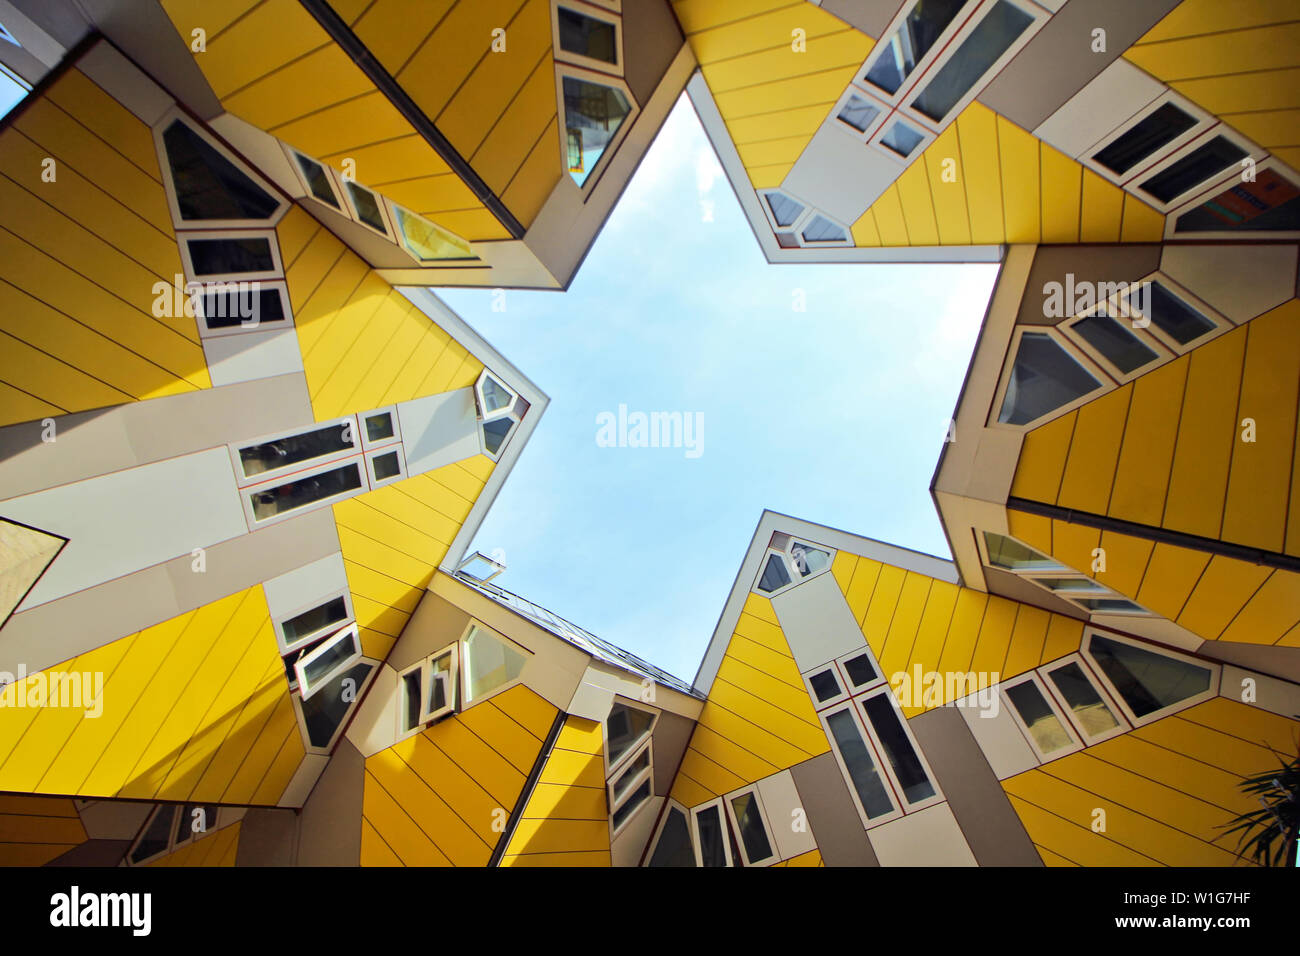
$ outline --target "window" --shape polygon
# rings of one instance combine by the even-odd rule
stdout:
[[[860,694],[884,683],[884,678],[869,647],[865,645],[832,662],[807,672],[804,676],[816,709],[822,710],[837,704],[847,696]]]
[[[869,826],[895,817],[899,814],[887,785],[851,707],[846,707],[823,716],[833,748],[842,771],[849,780],[854,798],[865,824]]]
[[[1032,672],[1024,677],[1002,683],[1002,695],[1010,705],[1010,710],[1030,744],[1041,760],[1050,760],[1078,750],[1081,744],[1068,722],[1054,707],[1035,673]]]
[[[1093,161],[1118,176],[1125,174],[1140,162],[1158,152],[1198,124],[1198,118],[1171,102],[1165,102],[1154,111],[1119,135],[1107,145],[1094,153],[1092,157]]]
[[[476,551],[464,559],[457,567],[457,572],[479,583],[485,583],[498,576],[506,570],[505,564]]]
[[[358,445],[355,434],[355,419],[347,418],[302,432],[237,446],[237,466],[242,479],[255,479],[259,481],[272,475],[293,469],[296,465],[318,459],[325,459],[357,451]]]
[[[233,281],[204,284],[195,296],[196,314],[201,321],[200,333],[219,333],[261,328],[267,325],[275,326],[286,322],[290,317],[287,288],[282,281]]]
[[[365,488],[365,479],[356,461],[350,461],[340,466],[327,467],[277,485],[270,483],[245,490],[246,511],[255,525],[312,505],[321,504],[350,495]]]
[[[842,122],[861,133],[868,132],[877,118],[881,115],[881,108],[873,104],[864,97],[855,93],[850,93],[848,99],[837,114],[837,118]],[[783,226],[791,223],[782,223]]]
[[[127,855],[127,865],[141,865],[170,854],[183,845],[199,838],[218,827],[218,806],[206,804],[158,805],[150,816]]]
[[[1009,537],[985,531],[983,535],[991,565],[1006,570],[1015,571],[1034,570],[1068,571],[1070,569],[1051,558],[1032,549]]]
[[[669,800],[657,834],[651,845],[653,849],[646,864],[651,867],[697,867],[696,853],[687,812],[674,801]]]
[[[841,659],[841,666],[850,684],[855,691],[865,689],[884,679],[882,676],[869,649],[859,652],[855,652],[845,658]]]
[[[475,393],[483,452],[495,461],[499,459],[509,437],[528,411],[529,405],[517,392],[502,383],[499,377],[485,369],[475,384]]]
[[[1136,727],[1214,696],[1218,689],[1219,667],[1172,651],[1161,650],[1119,637],[1092,632],[1085,641],[1084,656],[1103,679],[1128,718]]]
[[[1273,167],[1274,160],[1267,160],[1256,167],[1255,181],[1226,183],[1220,191],[1196,200],[1175,217],[1169,235],[1195,234],[1207,238],[1219,235],[1230,237],[1250,232],[1300,235],[1300,190],[1289,174]]]
[[[564,122],[567,148],[566,165],[573,180],[579,187],[584,186],[631,111],[630,99],[621,89],[576,75],[562,75],[561,79]]]
[[[617,834],[641,806],[649,800],[653,792],[652,742],[648,739],[633,756],[624,763],[622,767],[607,780],[607,788],[611,818],[611,835]]]
[[[211,141],[186,121],[175,118],[166,124],[160,136],[169,184],[169,198],[174,204],[173,212],[178,226],[193,223],[240,225],[272,219],[282,209],[281,201],[260,185],[246,169],[239,166]]]
[[[804,211],[805,206],[799,203],[782,193],[772,191],[764,194],[766,202],[776,225],[782,228],[792,226]]]
[[[599,69],[618,67],[621,61],[621,39],[617,17],[585,12],[575,7],[557,5],[555,29],[558,50],[579,64]]]
[[[880,142],[899,156],[905,158],[909,157],[925,137],[913,127],[901,120],[896,120],[891,125],[887,133],[881,138]]]
[[[1022,425],[1033,423],[1053,412],[1059,411],[1101,388],[1103,383],[1087,370],[1054,338],[1046,332],[1022,332],[1007,380],[998,421],[1005,424]]]
[[[782,557],[777,554],[769,554],[763,570],[759,579],[758,590],[768,593],[772,593],[791,583],[791,578]]]
[[[731,821],[739,838],[738,845],[742,861],[747,866],[763,865],[774,861],[776,856],[769,834],[770,831],[756,787],[749,787],[726,797],[726,804]]]
[[[389,409],[363,416],[363,424],[362,437],[367,448],[378,446],[397,439],[398,437],[395,409]]]
[[[420,261],[477,259],[472,252],[470,244],[465,240],[425,218],[394,204],[393,211],[398,231],[406,248]]]
[[[466,704],[480,699],[518,680],[527,661],[527,654],[512,644],[479,626],[472,624],[463,640],[462,658],[464,666],[463,692]]]
[[[611,771],[618,767],[625,757],[650,735],[657,719],[656,713],[629,706],[616,700],[605,722],[606,759],[607,766]]]
[[[315,639],[341,627],[353,618],[349,592],[344,591],[279,623],[277,635],[282,654],[302,647]]]
[[[861,698],[860,704],[868,725],[879,743],[904,803],[916,807],[934,797],[937,793],[914,741],[899,710],[892,692],[887,689]]]
[[[1138,188],[1162,204],[1167,204],[1229,168],[1234,166],[1249,155],[1247,151],[1223,135],[1218,135],[1181,158],[1176,160],[1143,182]]]
[[[821,214],[816,214],[801,233],[804,243],[844,243],[848,238],[846,231]]]
[[[1163,357],[1103,309],[1070,325],[1071,331],[1085,342],[1116,368],[1121,376],[1127,376]]]
[[[304,702],[357,660],[362,652],[358,630],[355,625],[350,625],[323,641],[312,650],[299,658],[294,665],[300,694]]]
[[[716,799],[693,809],[692,813],[696,839],[697,867],[728,867],[732,865],[730,838],[725,821],[721,799]]]
[[[456,711],[458,645],[451,645],[410,667],[400,675],[399,740],[409,736],[436,720]]]
[[[845,696],[846,692],[842,685],[833,665],[816,671],[806,677],[815,705],[820,706],[831,704],[836,702]]]
[[[242,234],[185,231],[182,252],[191,278],[198,281],[226,277],[248,280],[259,279],[275,279],[282,275],[278,246],[274,240],[274,232]]]
[[[896,94],[917,66],[936,45],[939,38],[954,20],[963,7],[967,5],[967,0],[918,0],[901,24],[880,47],[873,64],[866,72],[864,80],[888,94]]]
[[[769,190],[759,194],[778,244],[781,248],[799,248],[804,246],[823,247],[833,245],[851,246],[853,242],[848,228],[825,214],[781,191]]]
[[[1160,281],[1151,281],[1149,285],[1149,303],[1146,310],[1152,326],[1162,332],[1180,346],[1187,346],[1216,328],[1216,324],[1173,293]]]
[[[406,475],[406,468],[401,444],[366,453],[366,460],[370,470],[369,484],[372,489],[404,479]]]
[[[1100,742],[1130,729],[1129,725],[1092,676],[1087,666],[1078,655],[1072,655],[1066,662],[1042,668],[1040,672],[1046,675],[1046,683],[1065,707],[1065,711],[1082,739],[1088,744]]]
[[[376,662],[363,658],[348,669],[336,675],[308,699],[304,700],[295,694],[292,698],[300,715],[300,723],[310,751],[328,753],[344,728],[347,720],[362,698],[364,690],[377,670]]]
[[[516,397],[515,393],[485,372],[481,377],[476,386],[476,392],[479,402],[480,414],[485,418],[491,417],[504,410],[508,410],[513,404]]]
[[[772,595],[787,587],[829,570],[833,559],[833,553],[830,549],[794,539],[789,535],[778,532],[772,536],[767,554],[762,561],[753,590],[765,595]]]
[[[311,195],[318,200],[341,212],[343,211],[340,199],[336,190],[333,178],[324,165],[296,151],[292,151],[298,168]]]
[[[356,220],[386,238],[392,238],[383,209],[383,202],[378,194],[354,181],[345,181],[345,189],[351,208]]]
[[[987,566],[1009,571],[1050,592],[1057,598],[1073,605],[1088,614],[1149,615],[1149,611],[1123,597],[1100,582],[1064,565],[1006,536],[985,531],[982,536]]]

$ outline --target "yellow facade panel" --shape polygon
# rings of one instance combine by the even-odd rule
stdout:
[[[930,246],[939,244],[939,235],[936,223],[928,175],[925,162],[913,162],[902,174],[895,184],[906,223],[907,233],[912,244]]]
[[[1003,212],[1006,231],[1005,241],[1013,243],[1041,242],[1040,178],[1040,141],[1003,117],[997,116],[997,133],[1002,189]],[[974,188],[981,188],[982,184],[975,181]]]
[[[762,757],[749,751],[707,726],[701,725],[694,730],[690,743],[690,750],[719,766],[727,769],[743,781],[756,781],[777,772],[777,767]]]
[[[362,96],[374,90],[373,84],[340,47],[331,43],[288,63],[224,98],[223,105],[227,110],[259,128],[271,131],[301,149],[307,148],[278,129],[307,116]]]
[[[1207,639],[1217,639],[1236,614],[1254,595],[1271,573],[1271,569],[1218,555],[1214,555],[1176,621],[1182,626]]]
[[[966,190],[972,242],[979,244],[1000,243],[1006,241],[1007,233],[1003,209],[1003,191],[1013,186],[1003,182],[999,153],[998,116],[977,101],[964,109],[955,121],[960,143],[962,167],[960,180]]]
[[[361,856],[361,865],[390,865],[389,855],[394,856],[403,866],[448,866],[453,864],[414,819],[390,793],[373,773],[367,770],[363,795],[363,842]],[[368,841],[366,837],[366,825],[372,830],[375,838]]]
[[[352,31],[390,74],[398,74],[407,61],[457,2],[457,0],[379,0],[357,3],[363,12],[351,23]],[[339,0],[331,0],[333,6],[338,10]]]
[[[887,677],[906,669],[913,658],[913,648],[933,582],[933,578],[912,572],[907,572],[885,638],[879,660],[883,673]]]
[[[766,78],[751,85],[720,92],[711,82],[710,87],[721,114],[726,122],[731,123],[744,118],[800,108],[822,103],[833,102],[843,93],[853,74],[852,69],[837,67],[779,79]],[[707,69],[704,76],[709,79]]]
[[[1075,243],[1080,239],[1082,190],[1081,178],[1083,166],[1044,142],[1040,144],[1040,152],[1042,183],[1041,194],[1042,241],[1046,243]]]
[[[1295,19],[1295,9],[1291,0],[1238,0],[1229,7],[1215,0],[1182,0],[1138,41],[1140,45],[1192,36],[1215,34],[1275,23],[1286,23]]]
[[[938,243],[945,245],[971,245],[971,230],[966,188],[961,179],[962,161],[958,125],[952,124],[940,134],[932,146],[923,153],[938,234]]]
[[[874,215],[882,246],[906,246],[911,244],[906,221],[897,183],[885,191],[873,205],[870,210]]]
[[[1106,562],[1104,571],[1098,570],[1097,578],[1112,589],[1131,598],[1139,592],[1154,546],[1153,541],[1107,530],[1102,532],[1100,545],[1105,555]]]
[[[562,174],[559,161],[557,144],[559,132],[558,118],[554,118],[545,129],[515,172],[508,185],[501,195],[501,199],[521,223],[530,225],[558,183]],[[448,225],[453,221],[444,217]]]
[[[727,122],[727,129],[734,143],[739,147],[747,144],[788,137],[800,138],[805,145],[825,119],[834,103],[834,98],[825,101],[783,110],[732,119]]]
[[[553,55],[547,54],[542,56],[511,102],[505,106],[475,152],[469,158],[472,166],[485,183],[499,195],[503,193],[522,165],[548,132],[555,147],[555,169],[559,170],[558,136],[553,127],[557,112],[557,98]],[[461,208],[470,204],[461,200],[459,207],[446,203],[445,209]]]
[[[495,841],[499,835],[491,832],[493,817],[489,812],[480,813],[481,819],[461,817],[454,801],[464,795],[457,792],[456,782],[425,778],[391,748],[373,755],[366,760],[366,771],[423,833],[454,866],[481,866],[487,863],[493,849],[479,831],[480,827]],[[369,798],[363,801],[363,814],[368,815]]]
[[[1127,243],[1158,242],[1163,238],[1165,223],[1165,216],[1131,194],[1126,193],[1124,197],[1123,219],[1121,228],[1120,241]]]
[[[723,25],[692,31],[689,35],[691,47],[700,63],[709,64],[754,52],[777,49],[793,52],[792,44],[799,35],[793,31],[800,30],[807,43],[807,56],[817,56],[814,39],[843,31],[845,22],[819,9],[810,10],[796,1],[766,12],[759,12]]]
[[[746,143],[736,145],[745,168],[782,165],[792,166],[808,143],[810,137],[805,135],[795,135]]]
[[[1125,193],[1085,167],[1082,172],[1082,191],[1080,213],[1079,238],[1081,242],[1096,243],[1111,243],[1119,241],[1122,223]]]
[[[266,0],[215,35],[208,35],[205,52],[196,55],[196,60],[217,97],[223,99],[282,65],[289,63],[326,44],[328,37],[311,14],[295,0]],[[177,22],[183,36],[188,36],[192,27]],[[204,18],[200,14],[195,25],[202,26]]]
[[[1081,822],[1066,819],[1023,798],[1008,790],[1009,800],[1034,844],[1081,866],[1121,866],[1125,867],[1156,866],[1157,862],[1091,829],[1089,818]]]
[[[1053,549],[1050,553],[1059,561],[1080,572],[1095,577],[1094,562],[1099,562],[1101,555],[1095,553],[1100,544],[1100,530],[1059,520],[1052,519],[1052,539]]]
[[[1078,414],[1076,410],[1029,431],[1024,437],[1011,489],[1011,496],[1052,504],[1057,502]]]
[[[1231,113],[1220,117],[1228,124],[1251,139],[1268,149],[1272,150],[1276,147],[1285,147],[1300,143],[1300,109],[1288,109],[1257,112]]]
[[[1059,506],[1096,514],[1106,514],[1133,390],[1131,386],[1121,386],[1088,403],[1078,410],[1073,436],[1057,500]]]
[[[1275,569],[1241,609],[1219,636],[1221,640],[1244,643],[1275,644],[1300,622],[1300,575],[1283,569]]]
[[[1197,31],[1199,35],[1168,38],[1158,43],[1141,43],[1130,48],[1125,54],[1126,59],[1167,83],[1190,79],[1242,73],[1242,64],[1248,64],[1253,71],[1266,71],[1299,66],[1300,60],[1300,24],[1292,22],[1251,28],[1238,25],[1221,32]]]
[[[951,620],[939,663],[935,670],[945,673],[969,671],[985,612],[989,599],[989,595],[963,587],[958,593]]]
[[[1179,420],[1188,370],[1188,359],[1179,359],[1164,365],[1138,378],[1132,385],[1132,396],[1111,494],[1108,513],[1113,517],[1153,526],[1160,525],[1179,426]]]
[[[872,47],[872,41],[853,28],[845,28],[837,32],[808,40],[806,53],[794,52],[788,42],[780,48],[755,52],[701,66],[703,74],[715,96],[736,90],[813,74],[820,74],[829,70],[840,73],[840,92],[847,85]]]

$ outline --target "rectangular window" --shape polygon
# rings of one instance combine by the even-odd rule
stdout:
[[[352,625],[323,641],[309,653],[300,657],[294,665],[300,694],[303,700],[307,700],[318,692],[321,688],[360,658],[362,652],[359,635],[356,626]]]
[[[1161,282],[1153,280],[1149,284],[1149,303],[1146,309],[1151,325],[1158,329],[1180,346],[1186,346],[1217,328],[1215,323],[1174,294]]]
[[[419,662],[400,675],[399,738],[407,736],[429,723],[455,711],[458,665],[457,645],[452,645]]]
[[[195,277],[243,274],[261,274],[278,272],[276,258],[273,254],[269,238],[250,237],[186,239],[186,244]]]
[[[1034,22],[1033,16],[1006,0],[999,0],[968,35],[957,50],[934,74],[911,104],[913,109],[937,123],[941,123],[954,108],[979,82]]]
[[[395,415],[393,411],[389,410],[366,415],[363,416],[363,437],[367,446],[376,446],[393,440],[397,437],[396,432]]]
[[[344,728],[347,719],[364,696],[364,691],[375,671],[375,662],[362,659],[331,679],[309,698],[303,699],[294,694],[292,698],[301,716],[302,728],[310,750],[317,752],[328,752]]]
[[[340,454],[352,453],[359,449],[355,434],[355,419],[348,418],[302,432],[237,446],[239,469],[244,479],[262,479],[276,473],[290,470],[297,465]]]
[[[322,164],[296,151],[294,155],[304,181],[313,197],[337,210],[343,211],[334,187],[332,177]]]
[[[696,838],[697,865],[701,867],[728,867],[732,865],[730,839],[720,798],[693,809],[693,816]]]
[[[851,709],[845,708],[824,716],[840,764],[851,782],[856,801],[866,823],[881,822],[898,814],[894,801]]]
[[[1066,712],[1083,739],[1089,743],[1096,743],[1129,730],[1129,725],[1096,684],[1080,658],[1076,655],[1057,666],[1043,669],[1050,687],[1064,704]]]
[[[612,830],[615,834],[653,794],[652,742],[648,740],[609,780],[607,786]]]
[[[591,16],[563,6],[558,6],[557,13],[559,44],[562,51],[583,58],[617,66],[619,62],[616,24],[608,20]]]
[[[406,478],[405,464],[400,446],[394,446],[367,453],[366,458],[370,472],[370,485],[372,489]]]
[[[839,660],[839,664],[849,684],[854,692],[862,691],[884,680],[883,676],[869,648],[852,652]]]
[[[1063,572],[1071,570],[1054,559],[1040,553],[1007,536],[985,531],[983,537],[991,566],[1010,571],[1058,571]]]
[[[936,796],[936,791],[913,740],[896,705],[891,690],[885,690],[862,699],[861,704],[866,719],[887,760],[904,801],[909,805],[919,804]]]
[[[845,691],[836,672],[834,665],[813,672],[806,677],[816,707],[820,707],[835,703],[845,695]]]
[[[774,861],[775,854],[757,791],[752,787],[727,797],[728,810],[739,838],[738,845],[744,865],[749,866],[762,865]]]
[[[966,4],[968,0],[918,0],[904,20],[881,46],[874,63],[866,72],[864,79],[886,93],[895,94],[924,58],[936,45],[940,37]]]
[[[255,328],[284,322],[288,318],[283,287],[279,284],[263,286],[256,281],[248,283],[223,283],[206,286],[198,299],[199,314],[207,330]]]
[[[615,701],[606,719],[604,728],[607,766],[610,773],[644,740],[650,735],[657,720],[657,714],[650,711],[632,707],[619,701]]]
[[[838,120],[861,133],[867,132],[881,113],[881,108],[873,104],[864,97],[857,94],[850,94],[847,100],[837,115]],[[791,223],[781,223],[787,226]]]
[[[1158,359],[1159,355],[1128,329],[1102,309],[1095,314],[1073,323],[1071,330],[1116,368],[1121,375],[1128,375]]]
[[[1168,203],[1238,163],[1248,156],[1247,152],[1224,136],[1218,135],[1193,151],[1144,181],[1139,188],[1162,203]]]
[[[1127,172],[1143,160],[1151,156],[1192,128],[1198,123],[1196,118],[1172,103],[1165,103],[1093,155],[1093,161],[1119,176]]]
[[[1218,233],[1230,236],[1251,232],[1300,235],[1300,186],[1277,169],[1271,168],[1272,160],[1267,160],[1257,167],[1254,182],[1231,182],[1218,193],[1205,198],[1177,217],[1173,231],[1174,235],[1192,234],[1211,235]]]
[[[365,488],[365,482],[358,461],[350,461],[344,465],[315,473],[273,487],[259,486],[246,492],[254,523],[265,521],[302,508],[350,495]]]
[[[902,158],[908,158],[924,139],[924,136],[909,124],[901,120],[897,120],[889,128],[879,142]]]
[[[1032,672],[1029,676],[1004,683],[1002,687],[1003,696],[1011,704],[1010,708],[1030,744],[1041,760],[1050,760],[1078,750],[1081,745],[1066,720],[1055,708]]]
[[[338,626],[351,619],[351,612],[346,595],[341,594],[317,606],[302,612],[282,622],[280,628],[282,637],[281,646],[284,651],[296,649],[316,637]]]
[[[377,194],[353,181],[347,181],[346,188],[352,210],[357,220],[385,237],[390,239],[390,232],[382,208],[382,201]]]

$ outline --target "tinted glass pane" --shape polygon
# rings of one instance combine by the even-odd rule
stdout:
[[[1089,737],[1101,735],[1119,726],[1118,721],[1092,683],[1084,673],[1079,664],[1073,662],[1049,672],[1050,678]]]
[[[791,579],[784,562],[778,555],[769,555],[758,585],[760,591],[771,592],[790,583]]]
[[[619,775],[612,785],[613,796],[616,801],[622,798],[634,782],[639,773],[649,768],[650,764],[650,751],[648,747],[635,757]]]
[[[242,289],[233,288],[216,292],[204,292],[202,309],[203,315],[207,328],[214,329],[242,326],[246,322],[251,326],[285,320],[285,315],[282,298],[278,290],[273,288],[261,289],[251,287]]]
[[[191,838],[199,838],[216,827],[218,807],[214,805],[186,804],[182,808],[178,824],[176,842],[180,843]]]
[[[702,865],[706,867],[723,867],[727,866],[725,844],[728,837],[721,820],[720,811],[715,805],[700,811],[696,816],[696,824],[699,836]]]
[[[1258,170],[1254,183],[1238,182],[1178,218],[1175,233],[1191,233],[1211,231],[1258,231],[1263,232],[1300,231],[1300,189],[1273,169]]]
[[[298,479],[270,489],[254,492],[250,495],[255,520],[260,520],[280,514],[338,495],[359,489],[363,486],[361,473],[356,463],[350,463],[341,467],[305,478]]]
[[[371,416],[365,418],[366,436],[368,441],[377,442],[394,437],[394,427],[391,413],[384,413]]]
[[[322,165],[300,154],[296,154],[296,158],[299,165],[314,197],[336,209],[340,209],[339,202],[335,195],[329,176]]]
[[[843,229],[821,215],[815,215],[803,232],[804,241],[811,242],[843,241],[847,238]]]
[[[395,211],[398,227],[407,248],[420,259],[424,261],[448,259],[474,258],[469,243],[428,220],[410,213],[398,207]]]
[[[356,635],[350,632],[331,642],[321,654],[304,667],[304,676],[308,684],[312,687],[345,661],[359,653],[359,644]]]
[[[991,564],[996,567],[1011,570],[1037,569],[1048,570],[1067,570],[1053,559],[1023,545],[1013,539],[995,533],[983,532]]]
[[[130,854],[130,858],[133,863],[142,861],[169,849],[173,822],[177,807],[159,807],[137,845]]]
[[[383,481],[400,475],[400,465],[397,452],[393,451],[374,456],[371,461],[375,481]]]
[[[1089,647],[1094,658],[1136,716],[1141,717],[1207,691],[1211,681],[1211,671],[1207,668],[1093,634]]]
[[[818,702],[824,702],[842,694],[842,689],[832,670],[827,670],[813,675],[810,679],[810,684]]]
[[[862,97],[852,94],[849,99],[838,115],[839,119],[860,132],[865,132],[874,120],[879,116],[880,110]],[[791,223],[780,223],[787,226]]]
[[[484,414],[489,415],[508,407],[513,400],[512,394],[491,377],[486,377],[483,382],[481,391],[485,405]]]
[[[894,808],[890,797],[858,728],[849,711],[841,711],[827,717],[827,722],[838,750],[868,819],[891,812]]]
[[[766,199],[776,221],[780,226],[785,227],[791,226],[803,211],[804,207],[799,203],[779,193],[767,193]]]
[[[731,799],[732,807],[737,823],[747,859],[753,864],[772,856],[772,849],[759,810],[757,802],[750,792]]]
[[[1004,0],[999,0],[990,13],[981,20],[956,52],[927,83],[912,105],[917,111],[937,122],[941,120],[1033,22],[1033,17]]]
[[[855,687],[860,687],[876,679],[878,675],[868,655],[862,654],[847,661],[844,665],[848,677]]]
[[[965,4],[965,0],[919,0],[904,22],[888,39],[887,46],[865,76],[869,82],[891,94],[896,92],[917,64],[934,45],[939,36]]]
[[[269,218],[278,208],[277,201],[182,121],[176,119],[162,136],[172,174],[180,214],[183,220],[248,220]]]
[[[666,819],[657,844],[648,865],[652,867],[694,867],[696,864],[686,816],[681,810],[671,806],[668,811]]]
[[[359,662],[333,679],[309,699],[301,701],[301,705],[310,743],[316,747],[326,747],[357,700],[373,665],[363,662]]]
[[[1124,173],[1195,125],[1196,119],[1172,104],[1165,104],[1093,156],[1097,163],[1117,174]]]
[[[241,448],[239,453],[244,476],[250,477],[272,470],[310,460],[321,456],[355,448],[355,441],[349,422]]]
[[[614,25],[606,21],[587,16],[564,7],[559,7],[557,12],[560,44],[564,51],[599,60],[611,64],[617,64],[617,51]]]
[[[515,423],[512,419],[507,417],[492,420],[483,424],[484,442],[488,452],[495,455],[499,453]]]
[[[1141,607],[1127,600],[1112,598],[1081,598],[1073,598],[1080,604],[1089,610],[1094,611],[1114,613],[1126,613],[1141,614],[1145,613]]]
[[[388,231],[376,196],[368,190],[352,181],[346,184],[353,205],[359,220],[377,231],[387,235]]]
[[[882,144],[901,156],[906,157],[920,144],[923,138],[920,133],[908,125],[900,121],[896,121],[881,140]]]
[[[190,239],[187,243],[195,274],[201,276],[265,272],[274,271],[275,265],[269,240],[261,237],[246,237],[233,239]]]
[[[935,791],[890,699],[885,695],[878,695],[863,701],[863,707],[884,750],[896,777],[903,790],[904,799],[909,803],[918,802],[934,795]]]
[[[1099,387],[1099,383],[1050,337],[1042,333],[1027,333],[1022,336],[999,417],[1000,423],[1025,424],[1077,399]]]
[[[1073,741],[1069,733],[1034,683],[1027,681],[1007,690],[1006,694],[1043,754],[1049,755],[1061,749],[1073,746]]]
[[[404,726],[406,730],[412,730],[419,724],[420,720],[422,693],[422,675],[419,669],[403,675],[403,712]]]
[[[282,625],[282,632],[287,643],[292,643],[303,637],[343,621],[347,619],[347,609],[345,599],[340,596],[285,621]]]
[[[606,720],[606,735],[610,764],[615,763],[637,742],[649,731],[654,719],[654,715],[616,702]]]
[[[565,115],[568,166],[572,178],[580,187],[584,184],[630,111],[629,103],[621,90],[571,76],[564,76],[562,81]]]
[[[1040,578],[1035,577],[1034,581],[1054,591],[1061,592],[1084,593],[1109,593],[1108,589],[1089,579],[1083,578],[1058,578],[1054,577]]]
[[[431,713],[439,711],[449,706],[452,701],[453,689],[451,685],[451,655],[445,655],[433,661],[431,666],[432,674],[429,696],[429,709]]]
[[[647,778],[613,814],[612,821],[614,828],[619,827],[651,794],[651,780]]]
[[[1182,345],[1186,345],[1215,328],[1214,323],[1170,292],[1158,282],[1151,282],[1148,286],[1149,304],[1147,309],[1151,323]]]
[[[1191,153],[1141,184],[1141,188],[1162,202],[1168,202],[1245,158],[1247,153],[1223,136],[1218,135]]]
[[[1109,315],[1096,314],[1074,324],[1073,329],[1086,341],[1124,373],[1132,372],[1155,359],[1157,354]]]

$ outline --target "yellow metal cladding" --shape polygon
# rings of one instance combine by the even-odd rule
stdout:
[[[608,809],[605,787],[602,725],[598,722],[569,715],[550,755],[549,755],[501,862],[502,866],[610,866],[610,845]]]
[[[256,586],[91,651],[11,685],[0,709],[0,790],[157,800],[276,805],[305,753],[262,590]],[[53,706],[56,676],[64,704],[76,701],[65,688],[72,674],[83,675],[77,686],[103,688],[100,698],[77,706]]]
[[[752,594],[747,599],[676,776],[670,796],[689,808],[828,751],[830,747],[769,600]]]
[[[673,7],[755,188],[778,187],[874,45],[872,39],[805,0],[674,0]],[[794,30],[802,30],[806,52],[796,52]]]
[[[347,160],[355,162],[355,179],[389,196],[389,185],[420,180],[438,181],[440,188],[420,194],[391,197],[469,240],[509,238],[505,228],[479,202],[439,155],[328,35],[297,0],[266,0],[215,5],[197,0],[163,0],[163,5],[181,37],[191,46],[195,29],[204,31],[205,50],[194,52],[195,61],[226,110],[337,169]],[[437,6],[402,4],[408,19],[392,28],[407,31],[419,16],[415,6]]]
[[[361,853],[362,866],[484,866],[489,860],[538,757],[558,710],[526,686],[517,685],[366,759],[365,765]]]
[[[903,246],[1020,243],[1131,242],[1160,241],[1165,218],[1155,210],[978,102],[972,102],[852,227],[856,246]]]
[[[772,864],[775,867],[823,867],[824,863],[819,850],[814,849],[803,854]]]
[[[172,290],[182,269],[150,129],[74,67],[55,80],[45,94],[20,108],[21,112],[0,134],[0,425],[197,390],[211,385],[193,317],[155,313],[155,292],[157,282]]]
[[[2,795],[0,799],[0,866],[41,866],[88,840],[73,799],[16,795]]]
[[[1184,0],[1124,54],[1126,58],[1295,167],[1300,166],[1300,28],[1293,0],[1242,0],[1229,4],[1211,0]]]
[[[208,832],[192,842],[148,864],[153,867],[235,867],[241,823],[237,822],[229,826]]]
[[[1223,828],[1236,814],[1260,808],[1257,802],[1237,789],[1240,779],[1279,767],[1277,754],[1293,753],[1300,722],[1221,697],[1002,781],[1006,794],[1046,864],[1065,866],[1234,866],[1236,838],[1224,834]],[[1105,829],[1094,830],[1097,809],[1105,810]]]
[[[1224,556],[1108,530],[1098,529],[1008,509],[1009,534],[1205,639],[1296,647],[1300,647],[1300,574]],[[1093,550],[1100,547],[1106,552],[1106,571],[1092,574]]]
[[[1082,638],[1082,621],[996,595],[989,594],[840,551],[831,570],[887,679],[899,673],[927,672],[993,674],[1004,680],[1077,650]],[[948,702],[947,697],[929,706],[904,706],[907,718]]]

